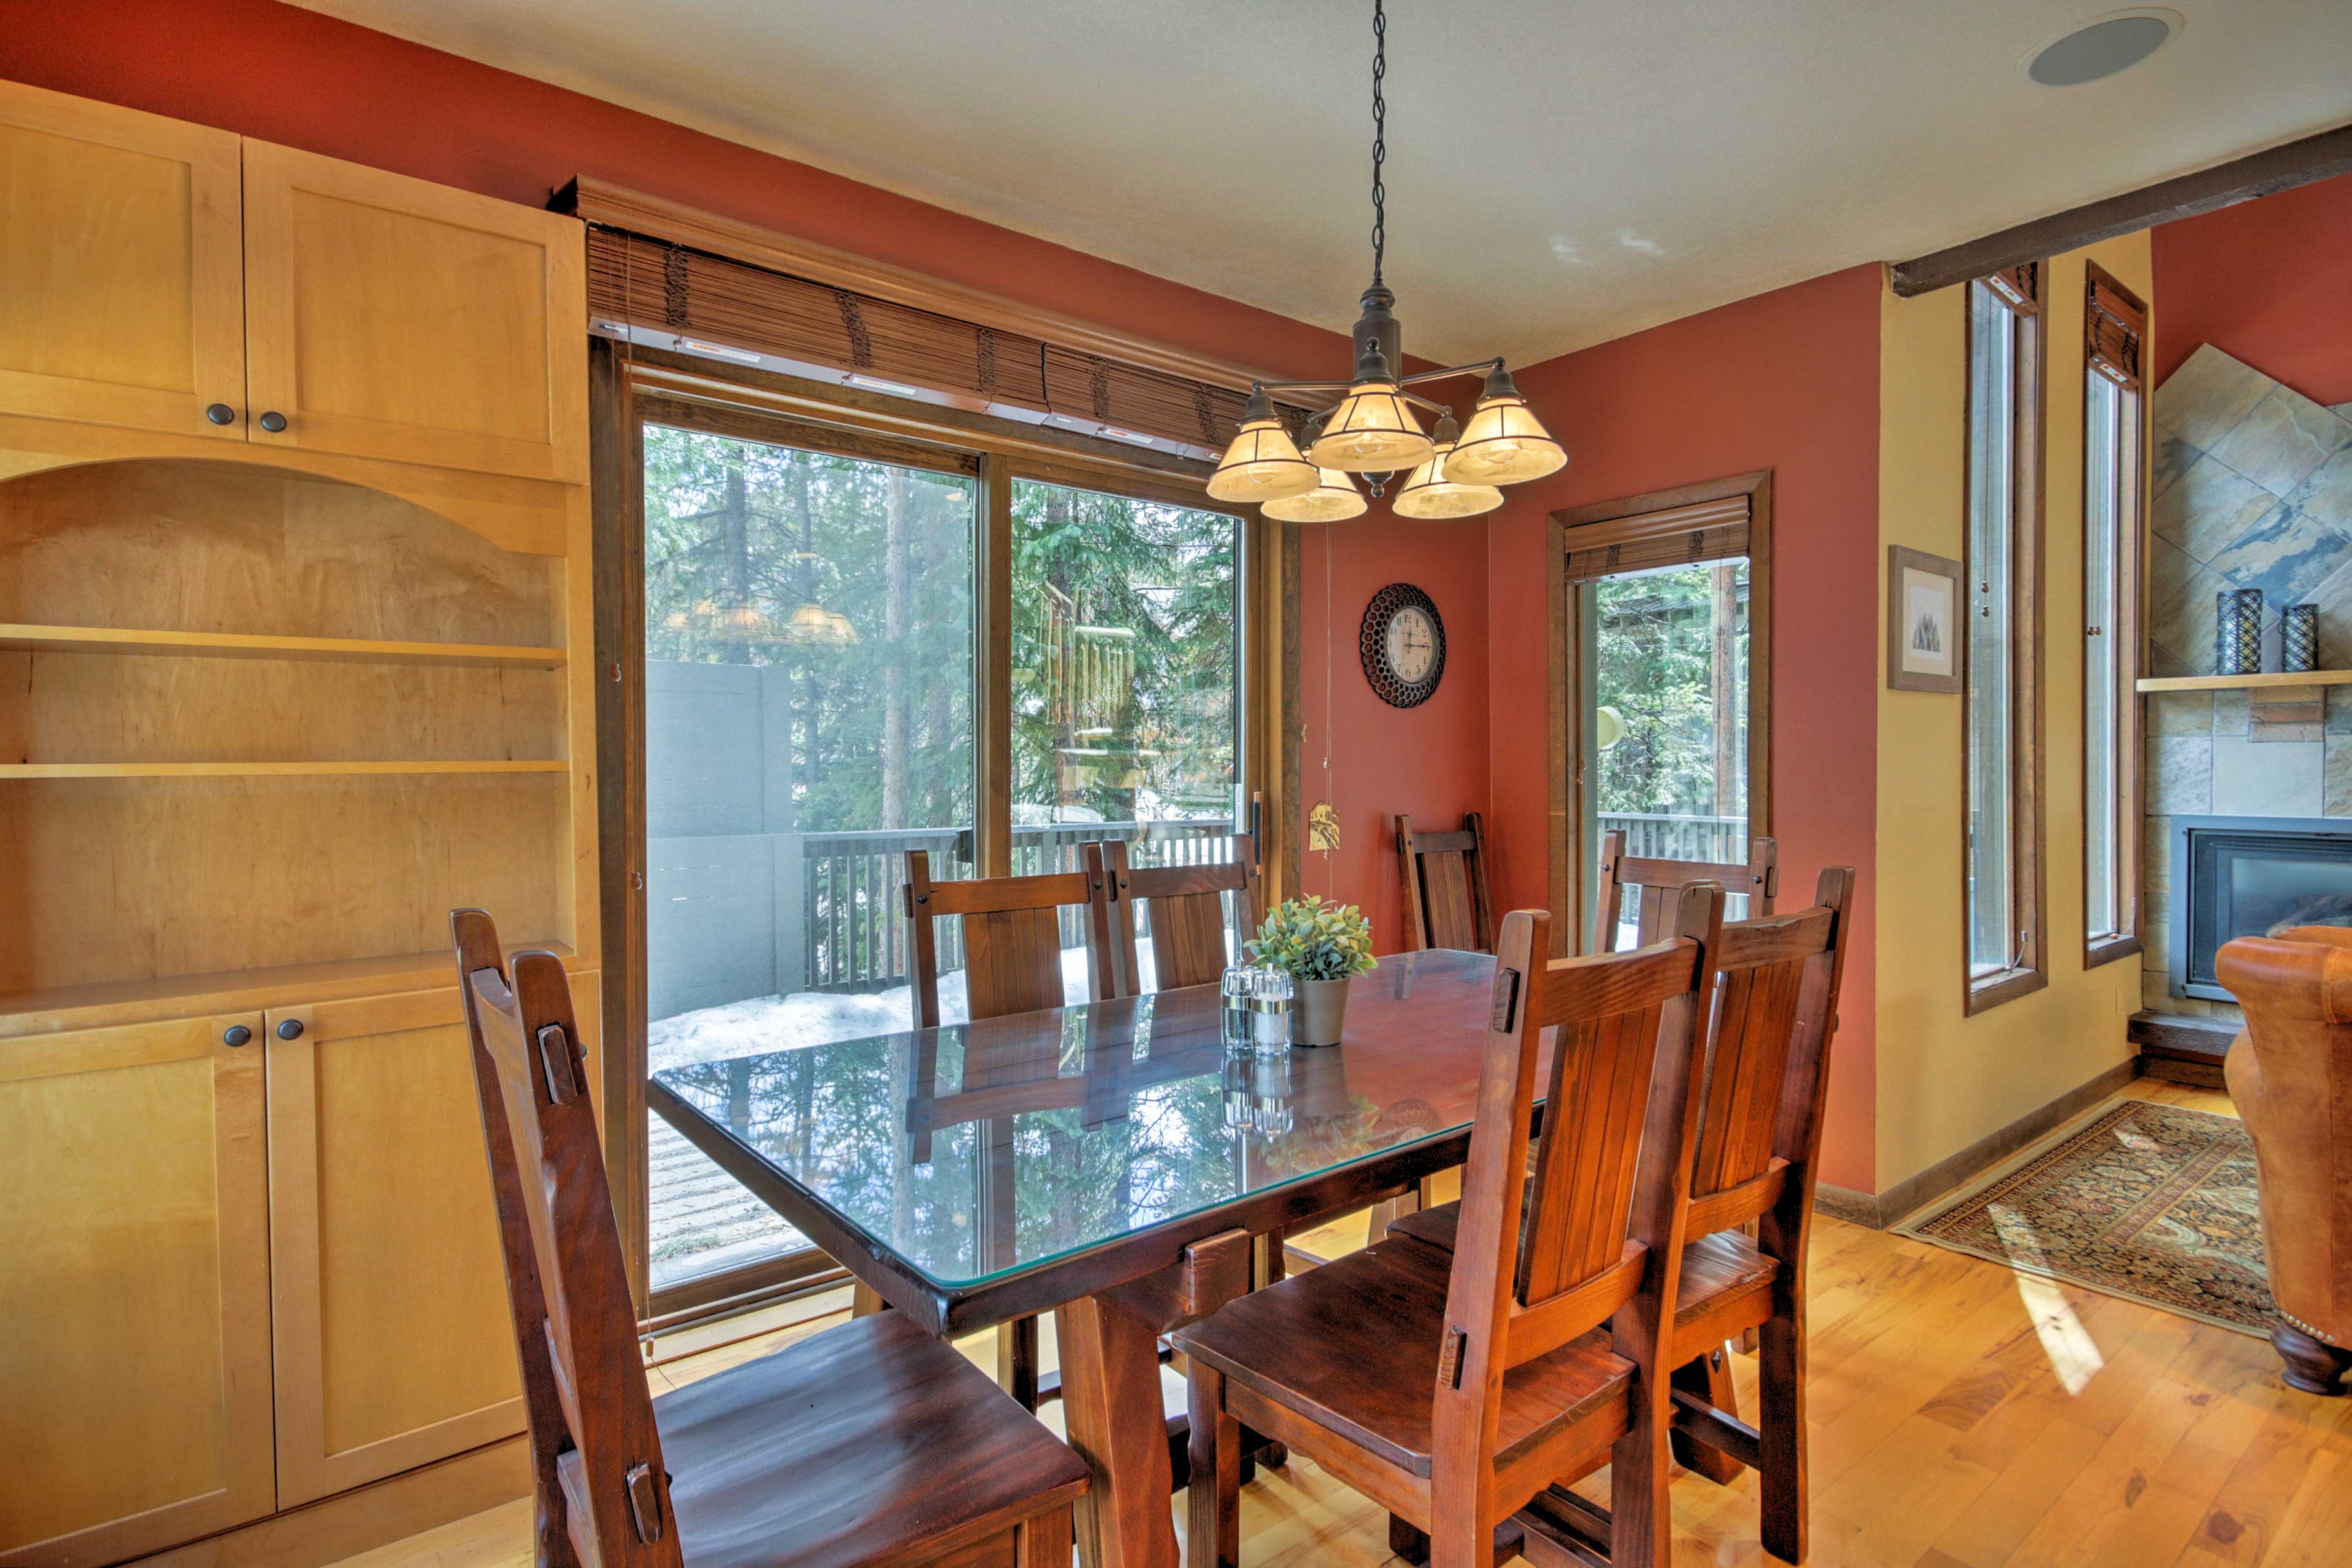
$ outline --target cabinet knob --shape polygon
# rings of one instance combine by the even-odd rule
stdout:
[[[235,409],[224,402],[213,402],[205,411],[205,419],[216,425],[227,425],[235,422],[236,415]]]
[[[299,1039],[304,1032],[304,1025],[299,1019],[289,1018],[280,1021],[276,1028],[276,1034],[280,1040],[289,1041]]]
[[[264,431],[273,434],[282,433],[288,428],[288,422],[286,416],[276,411],[266,411],[259,417],[258,423]]]
[[[222,1036],[224,1044],[233,1048],[245,1046],[252,1038],[252,1031],[249,1027],[243,1024],[236,1024],[228,1027]]]

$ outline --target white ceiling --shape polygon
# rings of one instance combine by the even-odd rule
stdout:
[[[1389,23],[1389,275],[1412,352],[1449,360],[1503,352],[1524,363],[1857,263],[1904,258],[2352,120],[2352,5],[2344,0],[2175,0],[2186,28],[2149,61],[2106,81],[2058,90],[2030,84],[2023,61],[2042,44],[2110,9],[2051,0],[1393,0]],[[298,0],[315,9],[633,107],[1287,315],[1345,330],[1368,275],[1370,0]]]

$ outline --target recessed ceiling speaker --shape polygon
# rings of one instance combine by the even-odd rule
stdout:
[[[2179,31],[2183,21],[2177,12],[2153,8],[2107,16],[2047,43],[2031,57],[2026,67],[2029,78],[2046,87],[2068,87],[2085,84],[2116,75],[2147,59]]]

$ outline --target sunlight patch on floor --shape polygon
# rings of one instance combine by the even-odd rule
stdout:
[[[2070,1397],[2079,1394],[2105,1364],[2098,1347],[2055,1281],[2032,1270],[2045,1267],[2047,1262],[2030,1226],[2019,1217],[1996,1207],[1993,1216],[2011,1260],[2016,1286],[2050,1364]]]

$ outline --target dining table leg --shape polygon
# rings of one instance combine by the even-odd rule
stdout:
[[[1066,1430],[1069,1444],[1090,1464],[1093,1486],[1077,1509],[1077,1542],[1083,1568],[1176,1568],[1178,1555],[1170,1500],[1172,1483],[1157,1355],[1159,1327],[1114,1297],[1096,1296],[1075,1301],[1055,1310]]]
[[[1066,1431],[1069,1445],[1089,1462],[1093,1485],[1076,1511],[1077,1542],[1082,1568],[1178,1568],[1179,1555],[1171,1510],[1172,1472],[1160,1379],[1159,1340],[1163,1333],[1206,1315],[1247,1291],[1252,1238],[1237,1229],[1192,1243],[1180,1264],[1104,1293],[1067,1302],[1055,1310]]]

